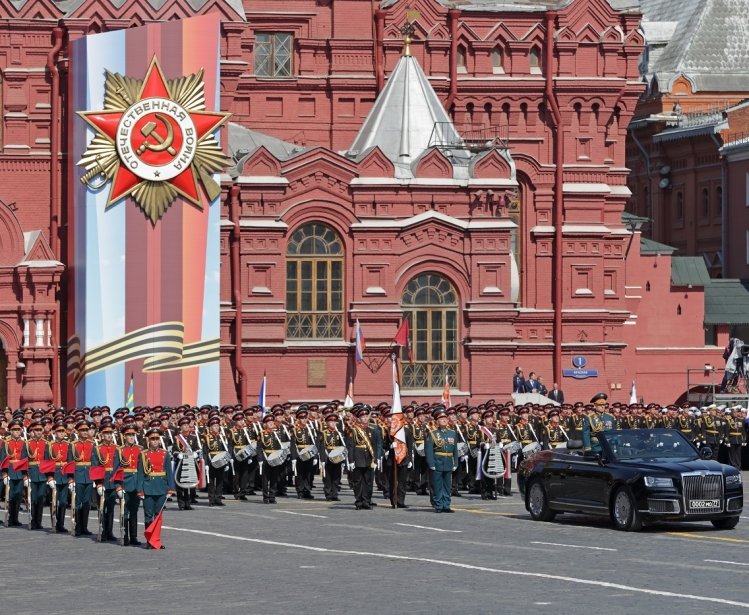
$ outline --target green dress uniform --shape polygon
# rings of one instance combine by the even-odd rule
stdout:
[[[88,523],[90,508],[94,485],[89,474],[94,445],[92,440],[73,442],[68,450],[68,461],[74,462],[75,467],[71,482],[75,483],[75,509],[72,513],[76,516],[75,531],[76,536],[87,536],[92,534],[88,529]]]
[[[97,483],[97,487],[101,486],[104,490],[104,501],[102,509],[103,517],[100,521],[102,525],[102,541],[116,540],[113,531],[114,513],[119,498],[117,492],[122,490],[122,481],[116,481],[112,478],[119,467],[120,457],[118,448],[115,444],[107,445],[103,444],[95,447],[92,456],[92,467],[104,467],[104,478]],[[121,492],[119,496],[125,496]]]
[[[447,428],[438,427],[431,431],[425,442],[426,462],[431,471],[434,508],[438,513],[447,511],[451,512],[452,473],[459,463],[457,443],[459,438],[455,430]]]
[[[29,476],[31,491],[30,497],[31,513],[30,530],[42,529],[42,521],[44,510],[44,503],[47,489],[48,477],[42,470],[41,463],[49,460],[47,452],[47,442],[41,438],[37,439],[31,438],[26,443],[27,455],[29,459]]]
[[[582,435],[583,447],[583,451],[601,452],[601,447],[596,434],[605,431],[615,430],[617,423],[615,418],[610,414],[604,412],[599,414],[596,412],[592,412],[584,417]]]
[[[146,529],[162,509],[168,493],[173,492],[174,486],[173,470],[170,455],[163,449],[147,450],[142,452],[139,459],[138,476],[138,493],[143,496],[144,522]]]
[[[16,466],[25,467],[23,461],[27,459],[25,441],[20,438],[10,437],[0,449],[0,465],[3,481],[7,478],[8,483],[5,487],[8,492],[6,496],[9,508],[7,512],[8,527],[18,527],[22,525],[18,518],[21,501],[23,497],[24,481],[28,480],[28,471],[24,469],[17,469]],[[9,425],[12,429],[13,423]]]
[[[140,488],[139,484],[140,456],[144,450],[135,443],[133,446],[125,445],[119,449],[119,464],[124,474],[123,487],[125,494],[125,535],[124,546],[138,546],[142,543],[137,540],[137,516],[140,505],[139,492]]]

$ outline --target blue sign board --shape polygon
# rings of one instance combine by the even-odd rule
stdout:
[[[563,369],[562,372],[563,377],[569,377],[577,379],[582,379],[598,377],[598,369]]]

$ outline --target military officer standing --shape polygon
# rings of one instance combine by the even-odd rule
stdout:
[[[347,436],[348,466],[355,498],[355,506],[357,510],[370,510],[372,506],[371,498],[374,472],[378,462],[381,458],[381,441],[379,437],[379,429],[369,424],[370,408],[366,406],[359,409],[356,413],[356,419],[350,422]]]
[[[747,446],[746,433],[744,429],[744,421],[743,410],[740,405],[732,407],[732,415],[727,416],[725,424],[725,434],[724,438],[728,451],[729,463],[738,470],[741,470],[742,451],[742,447]]]
[[[593,411],[587,414],[583,420],[582,438],[584,451],[601,452],[601,447],[596,434],[605,431],[618,429],[616,420],[607,410],[607,395],[604,393],[599,393],[592,398],[591,402],[594,406]]]
[[[23,422],[17,418],[9,422],[10,437],[5,442],[0,452],[0,468],[2,468],[2,478],[6,491],[6,498],[8,527],[20,527],[19,515],[20,505],[23,498],[24,489],[28,487],[29,482],[27,454],[25,444],[22,437],[23,429]]]
[[[311,492],[311,486],[315,469],[319,462],[316,450],[316,437],[312,428],[308,423],[308,411],[301,409],[297,412],[294,425],[291,429],[291,451],[292,467],[295,477],[295,486],[298,499],[315,499]]]
[[[172,450],[175,467],[179,464],[190,463],[196,465],[196,459],[200,454],[200,443],[197,436],[193,430],[188,417],[182,417],[178,422],[179,431],[174,437],[174,446]],[[179,510],[192,510],[191,502],[190,489],[181,487],[177,484],[176,491],[178,506]]]
[[[101,542],[116,540],[113,532],[114,512],[115,506],[124,495],[121,482],[113,480],[113,475],[119,467],[120,456],[118,448],[114,442],[114,431],[112,425],[103,425],[100,433],[101,441],[99,445],[95,446],[92,456],[92,470],[100,466],[103,470],[103,475],[101,479],[97,479],[96,486],[99,497],[105,499],[100,507],[103,517],[100,521]]]
[[[88,521],[91,501],[93,494],[93,482],[90,477],[90,469],[94,443],[90,436],[90,427],[88,422],[81,420],[76,426],[78,440],[72,443],[68,451],[68,461],[74,462],[74,474],[69,479],[69,483],[75,484],[75,508],[73,512],[75,520],[75,536],[89,536],[93,534],[88,530]]]
[[[137,540],[137,515],[140,505],[138,475],[141,454],[143,449],[136,442],[136,429],[134,425],[123,427],[122,434],[124,444],[119,452],[119,464],[123,469],[124,476],[123,485],[125,500],[125,529],[124,546],[138,546],[143,544]]]
[[[430,431],[425,443],[425,449],[427,464],[431,472],[434,508],[437,513],[447,512],[452,514],[453,510],[450,508],[452,487],[452,474],[459,464],[458,447],[458,436],[456,432],[448,427],[448,417],[444,407],[438,407],[433,414],[438,425]]]
[[[43,438],[43,427],[41,422],[33,422],[29,428],[30,437],[26,444],[27,454],[29,461],[29,479],[31,483],[30,501],[31,513],[30,530],[41,530],[47,485],[51,488],[55,485],[53,476],[47,477],[42,466],[47,459],[47,443]]]
[[[64,422],[56,422],[53,432],[54,441],[48,444],[48,458],[54,462],[55,466],[54,480],[59,489],[57,489],[57,495],[55,517],[55,532],[64,532],[65,515],[69,500],[70,490],[67,485],[67,477],[64,473],[64,468],[67,463],[68,455],[68,451],[70,444],[66,438],[66,428]]]
[[[275,504],[279,483],[282,478],[283,463],[275,464],[275,459],[280,456],[278,452],[284,448],[283,443],[275,424],[275,418],[272,413],[268,413],[262,419],[263,428],[259,435],[259,468],[262,482],[263,500],[264,504]],[[270,458],[275,465],[268,462]]]
[[[144,524],[147,529],[154,519],[161,511],[168,495],[174,495],[173,485],[174,481],[170,455],[161,446],[161,434],[159,428],[152,428],[146,434],[148,449],[140,454],[140,459],[138,477],[138,487],[139,495],[143,498],[144,516]],[[150,543],[147,548],[151,548]],[[162,544],[161,549],[165,548]]]
[[[215,416],[208,421],[208,431],[204,437],[204,444],[205,460],[208,465],[208,473],[209,477],[208,492],[209,506],[224,506],[221,498],[223,491],[225,474],[228,468],[227,464],[219,467],[214,466],[214,463],[218,457],[228,454],[228,444],[221,433],[221,419],[217,416]]]

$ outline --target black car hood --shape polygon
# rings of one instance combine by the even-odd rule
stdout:
[[[705,471],[723,473],[723,465],[716,461],[710,460],[697,460],[685,462],[678,462],[664,460],[656,462],[622,461],[617,461],[616,464],[632,469],[640,470],[644,472],[661,473],[685,473],[701,471]]]

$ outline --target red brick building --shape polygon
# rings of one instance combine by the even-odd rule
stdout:
[[[636,222],[621,220],[628,197],[625,143],[627,128],[642,90],[637,67],[643,45],[639,14],[628,0],[567,0],[556,2],[453,3],[434,0],[389,2],[292,0],[279,13],[276,1],[145,2],[0,0],[0,109],[0,219],[9,232],[0,234],[0,341],[8,379],[0,378],[0,402],[14,405],[61,399],[59,377],[64,346],[66,206],[72,163],[67,157],[67,43],[88,33],[219,10],[223,17],[221,106],[235,115],[224,139],[235,162],[224,177],[225,199],[222,227],[222,401],[252,401],[264,370],[268,376],[268,401],[341,398],[352,378],[357,399],[381,399],[391,394],[387,352],[403,314],[411,321],[414,364],[404,364],[404,397],[435,399],[449,375],[455,399],[506,398],[516,364],[559,383],[569,399],[584,398],[601,389],[624,401],[634,379],[641,397],[665,402],[678,398],[686,387],[685,369],[718,358],[721,350],[704,344],[704,307],[700,273],[674,278],[671,254],[641,248]],[[365,363],[355,366],[352,343],[357,319],[368,341]],[[575,357],[584,357],[590,378],[563,377]],[[414,27],[408,56],[401,28],[408,22]],[[668,363],[671,376],[658,377]]]

